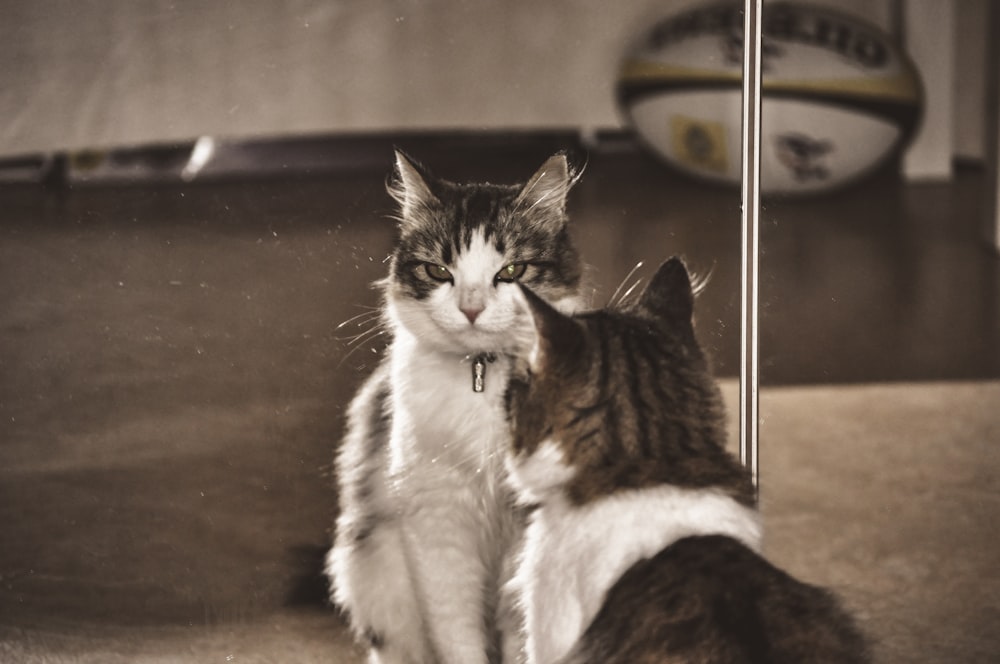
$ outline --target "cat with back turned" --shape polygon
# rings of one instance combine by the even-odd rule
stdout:
[[[694,296],[685,264],[675,258],[663,264],[640,297],[608,309],[568,317],[524,288],[524,296],[535,325],[535,339],[515,367],[506,398],[514,432],[508,457],[509,479],[523,504],[533,506],[517,572],[511,584],[523,607],[528,664],[841,664],[869,662],[865,639],[831,593],[799,581],[769,563],[759,552],[761,532],[750,473],[724,449],[726,437],[722,399],[695,336],[692,321]]]
[[[516,284],[524,283],[558,310],[569,312],[580,306],[581,264],[567,230],[566,197],[577,176],[562,153],[552,156],[522,185],[460,184],[437,178],[407,156],[397,152],[395,176],[388,189],[398,204],[399,231],[387,277],[378,284],[384,296],[383,319],[392,337],[383,360],[352,401],[336,465],[340,509],[334,544],[326,558],[333,602],[346,612],[356,636],[370,646],[369,662],[465,664],[511,661],[520,647],[516,632],[520,622],[502,595],[512,550],[523,531],[523,517],[505,480],[504,458],[510,435],[503,399],[518,340],[532,324]]]

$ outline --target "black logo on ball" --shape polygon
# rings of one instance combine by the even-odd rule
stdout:
[[[779,161],[790,170],[795,180],[801,183],[819,180],[827,180],[830,176],[830,171],[823,162],[826,155],[833,151],[833,145],[827,140],[818,140],[802,134],[784,134],[776,137],[776,150]]]

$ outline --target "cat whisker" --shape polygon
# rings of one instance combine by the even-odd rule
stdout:
[[[624,278],[620,283],[608,302],[608,307],[613,307],[621,302],[618,297],[625,285],[632,277],[635,273],[638,270],[644,265],[643,261],[636,262],[636,264]],[[631,288],[635,288],[634,284]],[[632,292],[630,288],[628,292]]]
[[[589,164],[589,154],[585,155],[583,164],[577,165],[572,168],[570,173],[569,184],[570,187],[574,186],[578,181],[582,179],[583,174]]]
[[[351,341],[371,332],[385,327],[385,322],[380,315],[372,315],[355,323],[353,327],[360,328],[360,331],[352,332],[344,329],[343,334],[335,334],[334,338],[339,341]],[[336,327],[334,332],[339,332],[347,322]]]
[[[338,324],[336,328],[338,330],[356,321],[359,327],[382,315],[379,309],[374,307],[364,307],[368,310],[345,320]]]
[[[618,306],[623,305],[626,301],[632,294],[635,290],[643,281],[640,277],[631,287],[629,287],[621,297],[618,302]]]
[[[346,341],[348,346],[353,346],[364,343],[369,340],[373,339],[386,333],[385,327],[379,325],[370,329],[369,329],[350,337],[345,337],[338,339],[342,341]]]
[[[375,326],[383,324],[380,322],[381,316],[380,314],[375,314],[366,318],[356,321],[352,327],[359,328],[366,328],[375,325]],[[335,329],[340,330],[349,323],[344,323]]]
[[[345,342],[350,349],[337,365],[340,366],[358,350],[379,337],[387,333],[387,328],[379,310],[375,309],[362,313],[347,320],[337,326],[338,330],[356,321],[357,327],[372,326],[354,335],[334,337],[337,341]]]
[[[387,333],[387,330],[380,326],[379,327],[369,330],[354,337],[346,344],[353,347],[341,358],[336,367],[338,368],[358,351],[366,346],[366,344]]]
[[[691,274],[692,284],[692,292],[697,297],[706,289],[714,274],[717,263],[713,261],[711,268],[704,275],[696,274]]]

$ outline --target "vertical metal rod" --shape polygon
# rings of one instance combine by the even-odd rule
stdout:
[[[1000,69],[996,68],[1000,60],[1000,42],[994,38],[990,38],[987,49],[986,86],[985,118],[987,123],[986,134],[986,151],[987,177],[985,189],[987,193],[984,226],[985,236],[995,250],[1000,253]],[[987,17],[988,34],[995,35],[1000,27],[1000,6],[991,2],[986,9]]]
[[[741,354],[740,387],[740,461],[750,469],[755,487],[759,493],[759,435],[758,284],[758,240],[760,201],[761,54],[761,28],[762,0],[745,0],[744,28],[743,111],[742,121],[743,135],[742,160],[742,201]]]

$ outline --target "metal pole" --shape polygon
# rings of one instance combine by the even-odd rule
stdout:
[[[991,244],[994,250],[1000,253],[1000,71],[996,66],[1000,61],[1000,44],[996,38],[990,38],[987,50],[988,57],[986,71],[986,97],[985,116],[987,124],[986,133],[986,150],[987,176],[985,189],[987,194],[985,209],[984,229],[986,238]],[[986,9],[987,15],[988,34],[995,35],[1000,27],[1000,7],[995,3],[989,3]]]
[[[742,200],[741,355],[740,386],[740,461],[751,470],[755,489],[759,492],[759,435],[758,281],[758,241],[760,198],[761,59],[761,28],[762,0],[745,0],[744,33],[743,102]]]

